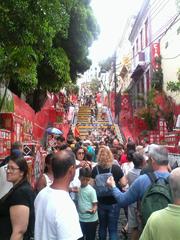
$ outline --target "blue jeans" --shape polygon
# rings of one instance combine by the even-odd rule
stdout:
[[[118,222],[120,211],[120,207],[116,204],[107,205],[103,204],[98,204],[98,208],[99,224],[99,240],[106,240],[107,234],[107,229],[108,231],[110,240],[119,240],[117,232]]]

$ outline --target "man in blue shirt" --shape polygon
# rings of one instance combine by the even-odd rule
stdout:
[[[112,191],[114,196],[121,207],[124,207],[142,199],[143,195],[151,183],[151,181],[148,176],[148,175],[144,174],[144,175],[139,176],[132,184],[126,192],[121,192],[116,186],[113,177],[109,177],[107,181],[108,186],[112,188]],[[157,178],[162,178],[166,179],[169,175],[168,168],[168,153],[167,149],[163,146],[154,144],[151,144],[148,150],[149,158],[151,158],[152,163],[152,167]]]

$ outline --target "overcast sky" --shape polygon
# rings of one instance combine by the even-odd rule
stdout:
[[[121,37],[121,34],[123,30],[124,25],[129,15],[137,14],[143,1],[144,0],[91,0],[91,5],[95,16],[100,27],[100,32],[101,30],[99,37],[97,41],[95,41],[90,49],[90,53],[89,57],[92,59],[93,63],[97,63],[101,60],[105,59],[113,54],[114,51]]]

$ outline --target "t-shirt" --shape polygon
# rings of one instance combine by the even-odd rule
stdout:
[[[53,181],[50,179],[48,175],[44,173],[43,175],[45,179],[46,183],[46,186],[50,186],[51,185]]]
[[[146,225],[140,238],[140,240],[179,240],[180,238],[180,207],[179,205],[169,204],[168,207],[158,211],[156,211],[152,213],[148,220]]]
[[[134,166],[133,162],[128,162],[130,161],[127,162],[122,164],[121,167],[122,170],[125,176],[126,176],[131,169],[133,169]]]
[[[28,239],[28,236],[33,236],[34,230],[34,201],[35,195],[30,185],[27,181],[25,181],[20,185],[9,195],[5,201],[0,202],[0,239],[7,240],[9,240],[12,233],[12,227],[10,217],[10,212],[9,210],[11,206],[19,205],[23,205],[29,207],[30,210],[29,221],[28,227],[26,232],[24,235],[24,239]]]
[[[140,175],[141,169],[133,168],[128,172],[127,177],[127,178],[129,186],[134,182],[136,178]]]
[[[118,165],[114,164],[113,163],[111,170],[111,172],[114,178],[116,184],[118,187],[118,184],[119,180],[123,177],[123,173],[121,169]],[[117,202],[113,195],[111,196],[98,197],[98,202],[100,203],[109,205],[117,203]],[[106,173],[110,172],[110,168],[106,169],[104,169],[100,166],[98,165],[97,164],[100,175],[102,173]],[[95,166],[92,171],[92,175],[91,175],[94,180],[97,174],[98,174],[97,169],[97,167]]]
[[[128,155],[123,153],[120,158],[120,162],[119,160],[120,164],[120,165],[124,163],[128,162],[127,156]]]
[[[81,183],[79,179],[79,172],[80,168],[78,168],[80,167],[76,168],[74,179],[71,181],[69,187],[71,188],[75,187],[80,188]],[[70,192],[70,195],[73,200],[77,200],[77,193],[73,192]],[[80,161],[78,160],[76,160],[76,165],[79,165],[80,163]]]
[[[41,190],[35,200],[35,214],[36,218],[35,223],[35,240],[76,240],[82,236],[82,234],[79,222],[79,217],[74,203],[69,195],[69,193],[63,190],[55,189],[50,188],[52,187],[46,187]]]
[[[98,220],[98,218],[97,211],[95,214],[87,213],[88,210],[92,209],[93,205],[93,203],[97,203],[97,197],[95,189],[92,186],[88,185],[85,187],[81,187],[78,194],[78,208],[79,218],[81,222],[94,222]]]

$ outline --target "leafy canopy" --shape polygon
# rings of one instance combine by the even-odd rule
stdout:
[[[90,6],[90,1],[86,0],[55,0],[51,1],[47,0],[1,0],[0,3],[0,55],[0,82],[4,82],[15,90],[25,93],[32,92],[37,89],[44,91],[46,90],[57,91],[66,83],[76,79],[78,73],[82,73],[90,67],[91,62],[88,58],[88,49],[92,43],[97,37],[99,33],[99,29]]]

